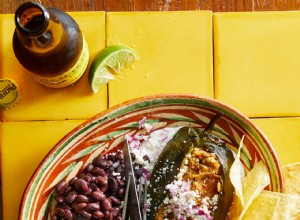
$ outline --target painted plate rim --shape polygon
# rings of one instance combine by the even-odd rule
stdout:
[[[195,100],[195,102],[199,102],[212,103],[209,107],[215,110],[219,109],[227,112],[231,112],[239,117],[233,119],[240,121],[240,119],[246,121],[254,130],[258,134],[259,134],[262,140],[266,145],[271,155],[274,159],[275,164],[278,172],[279,185],[279,189],[282,193],[284,190],[284,184],[283,180],[282,171],[278,157],[271,143],[260,129],[246,116],[238,110],[218,100],[211,98],[203,96],[192,94],[178,94],[162,94],[146,96],[141,97],[132,99],[119,104],[105,110],[88,119],[78,126],[73,129],[61,138],[50,150],[39,164],[32,175],[23,193],[19,208],[19,220],[24,220],[23,215],[25,207],[29,192],[32,190],[32,186],[34,182],[41,170],[43,166],[49,159],[57,150],[61,146],[67,142],[67,141],[84,128],[92,125],[90,124],[95,123],[99,126],[104,122],[98,122],[109,116],[116,112],[120,111],[124,108],[135,105],[139,103],[148,102],[152,101],[153,103],[158,102],[163,102],[163,100]]]

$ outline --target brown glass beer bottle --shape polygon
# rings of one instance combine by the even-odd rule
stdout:
[[[15,14],[15,19],[16,27],[13,38],[13,49],[16,57],[21,64],[33,77],[36,81],[48,87],[57,88],[65,87],[74,83],[82,76],[88,66],[89,58],[89,53],[88,48],[78,24],[69,15],[64,12],[54,8],[46,8],[39,3],[31,2],[26,2],[18,7]]]

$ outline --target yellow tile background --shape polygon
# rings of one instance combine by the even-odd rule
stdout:
[[[214,13],[214,62],[215,84],[215,98],[225,102],[251,117],[300,116],[299,88],[300,82],[300,64],[299,60],[300,54],[300,12],[251,12],[247,13]]]
[[[91,92],[87,77],[87,73],[77,82],[72,86],[61,89],[57,89],[47,88],[34,81],[18,62],[14,55],[12,47],[12,38],[15,26],[13,14],[2,15],[2,30],[1,34],[2,38],[0,54],[3,58],[0,75],[1,78],[10,78],[16,81],[21,86],[22,97],[20,103],[10,110],[2,111],[1,118],[3,121],[22,120],[52,120],[79,119],[88,118],[107,108],[107,90],[104,86],[96,95]],[[105,12],[82,12],[80,13],[71,13],[71,15],[78,23],[84,35],[89,46],[91,61],[98,51],[102,50],[105,46]]]
[[[62,121],[34,121],[12,122],[2,122],[0,130],[1,163],[2,169],[2,180],[3,218],[6,220],[13,220],[18,219],[18,213],[20,201],[25,188],[32,174],[44,157],[55,144],[70,131],[84,121],[82,120],[66,120]]]
[[[192,11],[190,12],[130,12],[128,13],[116,12],[107,13],[107,44],[122,44],[130,46],[135,49],[140,56],[140,60],[121,73],[118,79],[109,83],[109,105],[112,106],[133,98],[148,95],[163,93],[192,93],[206,96],[213,97],[212,51],[212,13],[209,11]]]
[[[279,160],[282,165],[286,165],[290,163],[300,162],[300,117],[288,117],[284,118],[269,118],[251,119],[263,132],[269,140],[273,146],[278,156]]]
[[[252,118],[253,122],[265,133],[273,145],[282,164],[299,161],[300,118],[294,116],[300,116],[300,103],[298,99],[298,88],[300,84],[300,65],[298,61],[300,46],[300,12],[214,14],[214,22],[210,11],[191,11],[189,12],[154,12],[107,13],[106,22],[104,12],[92,12],[70,13],[78,22],[84,33],[91,53],[91,59],[107,44],[125,44],[136,50],[140,56],[140,60],[121,73],[108,87],[104,87],[95,95],[91,94],[87,80],[87,74],[73,87],[57,90],[45,88],[32,80],[17,62],[12,52],[11,39],[14,27],[13,15],[1,15],[2,24],[0,40],[2,46],[0,60],[0,77],[14,78],[22,86],[23,96],[21,102],[11,110],[1,112],[0,122],[3,194],[5,220],[17,219],[18,207],[25,186],[34,170],[43,157],[59,139],[82,121],[80,120],[63,120],[67,118],[82,119],[90,117],[107,108],[109,99],[109,107],[134,97],[160,93],[192,93],[216,98],[236,108],[248,116],[255,117],[273,117],[271,118]],[[214,50],[212,44],[214,27]]]

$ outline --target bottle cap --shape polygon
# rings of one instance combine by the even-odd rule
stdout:
[[[20,90],[18,86],[15,82],[10,79],[0,79],[0,108],[4,109],[8,109],[12,107],[19,102],[20,98]]]

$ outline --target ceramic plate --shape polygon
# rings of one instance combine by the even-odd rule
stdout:
[[[36,170],[29,183],[23,196],[19,215],[19,219],[24,220],[36,220],[47,219],[48,212],[51,208],[52,201],[54,197],[54,189],[57,183],[64,179],[69,179],[76,175],[99,154],[112,151],[122,148],[125,135],[133,135],[139,131],[138,122],[146,117],[147,123],[151,123],[156,130],[167,126],[191,126],[204,128],[210,120],[219,110],[225,114],[217,121],[214,132],[225,140],[230,148],[235,152],[243,134],[245,136],[241,159],[247,173],[258,161],[263,160],[270,174],[271,180],[269,190],[281,192],[283,189],[283,184],[280,166],[276,155],[270,143],[258,128],[246,117],[236,110],[218,101],[212,99],[191,95],[160,95],[135,99],[124,103],[99,114],[84,123],[65,136],[47,155]]]

